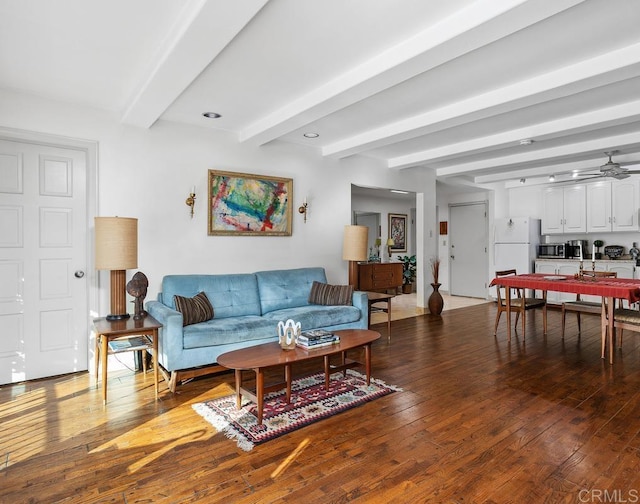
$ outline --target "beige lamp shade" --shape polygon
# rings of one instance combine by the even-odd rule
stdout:
[[[137,228],[138,220],[134,218],[116,217],[95,217],[95,267],[99,270],[124,270],[137,268],[137,261],[138,237]]]
[[[363,261],[367,259],[368,233],[368,226],[351,225],[347,225],[344,229],[343,256],[343,260],[356,261]]]
[[[388,247],[394,246],[395,244],[394,240],[391,238],[389,238],[386,243]]]

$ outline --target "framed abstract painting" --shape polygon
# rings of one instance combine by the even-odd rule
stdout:
[[[208,235],[290,236],[292,227],[292,204],[293,200],[292,187],[293,179],[251,174],[209,170],[208,183],[209,194],[208,223]]]
[[[393,239],[394,244],[390,246],[391,253],[407,252],[406,224],[407,220],[407,214],[397,214],[389,213],[388,216],[389,221],[388,224],[388,228],[389,238]]]

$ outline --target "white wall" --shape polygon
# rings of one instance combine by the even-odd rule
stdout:
[[[160,122],[148,130],[122,125],[118,116],[107,112],[44,100],[22,94],[0,91],[0,127],[98,141],[97,215],[135,217],[139,219],[139,270],[146,274],[150,283],[147,300],[155,297],[165,274],[253,272],[258,270],[310,266],[325,266],[330,283],[347,283],[347,264],[341,258],[343,227],[351,222],[351,184],[398,188],[435,194],[435,183],[432,173],[426,176],[415,170],[390,171],[374,160],[353,156],[343,161],[321,157],[318,152],[294,145],[275,142],[262,147],[240,144],[233,135],[217,130]],[[224,237],[207,235],[207,178],[209,169],[272,175],[293,178],[294,209],[293,234],[289,237]],[[197,193],[194,219],[190,218],[185,200],[193,184]],[[306,225],[297,209],[306,195],[310,206]],[[104,313],[108,306],[107,289],[101,289],[99,313]],[[434,217],[423,226],[434,228]],[[430,218],[427,211],[419,219]]]

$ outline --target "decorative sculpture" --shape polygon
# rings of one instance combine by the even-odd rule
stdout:
[[[279,345],[285,350],[291,350],[295,348],[297,339],[301,331],[301,326],[300,322],[295,322],[291,319],[287,319],[286,323],[281,320],[278,324]]]
[[[145,274],[141,272],[137,272],[130,281],[126,284],[126,290],[134,299],[134,320],[140,320],[148,314],[143,308],[148,286],[148,280]]]

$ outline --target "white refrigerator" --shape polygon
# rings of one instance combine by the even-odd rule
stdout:
[[[537,246],[540,241],[541,223],[540,219],[533,219],[526,217],[520,218],[496,218],[494,224],[494,271],[514,269],[520,274],[534,272],[534,263],[537,256]],[[496,298],[495,288],[491,288],[491,297]]]

